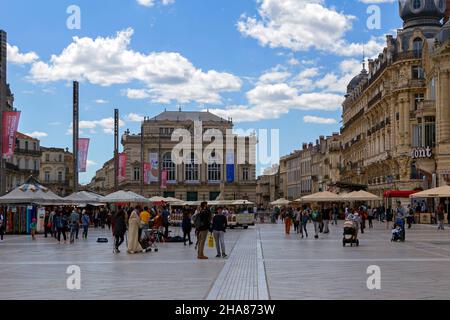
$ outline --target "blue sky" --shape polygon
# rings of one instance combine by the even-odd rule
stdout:
[[[153,116],[166,109],[200,110],[208,109],[224,117],[233,117],[238,129],[280,129],[280,155],[286,154],[321,135],[329,135],[340,128],[340,106],[348,80],[360,71],[363,43],[368,57],[376,56],[385,43],[384,36],[401,26],[396,1],[388,0],[257,0],[83,0],[57,1],[2,0],[0,27],[8,32],[9,53],[8,80],[15,95],[15,106],[23,112],[19,131],[39,137],[43,146],[71,147],[71,80],[80,80],[81,136],[91,138],[88,172],[80,175],[80,182],[87,183],[104,162],[112,157],[113,137],[111,133],[113,108],[120,108],[123,132],[127,128],[137,133],[142,116]],[[367,30],[367,6],[376,1],[381,11],[381,29]],[[66,12],[70,5],[77,5],[81,11],[81,29],[67,29],[66,22],[70,15]]]

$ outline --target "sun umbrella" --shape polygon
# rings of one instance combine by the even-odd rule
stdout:
[[[423,191],[410,195],[411,198],[445,198],[450,197],[450,186],[446,185],[447,186],[443,186],[436,188],[430,189]]]
[[[99,203],[103,201],[104,197],[100,195],[93,193],[85,191],[79,191],[81,192],[74,193],[64,198],[64,201],[80,204],[82,204]]]
[[[287,205],[291,203],[292,202],[284,198],[280,198],[282,199],[279,199],[275,201],[271,202],[271,205],[277,206],[282,205]]]
[[[347,201],[372,201],[381,200],[381,198],[371,193],[361,190],[360,191],[356,191],[343,195],[341,195],[342,198]]]
[[[145,203],[150,201],[148,199],[133,192],[120,190],[120,191],[115,192],[108,195],[103,198],[102,202],[109,203]]]
[[[302,202],[340,202],[345,200],[339,195],[328,191],[323,191],[317,193],[306,196],[303,197],[299,199],[301,203]]]

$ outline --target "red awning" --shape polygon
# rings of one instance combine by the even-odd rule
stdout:
[[[384,192],[384,197],[387,198],[409,198],[410,195],[421,191],[419,190],[389,190]]]

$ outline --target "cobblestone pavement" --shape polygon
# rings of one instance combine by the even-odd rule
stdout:
[[[107,231],[92,231],[88,240],[79,240],[73,245],[56,243],[53,239],[40,237],[35,242],[24,236],[7,236],[0,244],[0,299],[226,299],[397,299],[450,299],[450,230],[437,231],[435,226],[414,225],[412,230],[407,232],[407,243],[390,243],[390,230],[380,223],[375,223],[375,228],[360,235],[360,247],[343,247],[341,241],[341,222],[337,228],[331,227],[331,234],[323,235],[317,240],[312,237],[313,227],[309,224],[310,238],[301,240],[297,234],[284,235],[282,225],[265,224],[246,230],[231,230],[226,233],[226,243],[229,259],[214,258],[216,249],[206,249],[209,260],[198,261],[193,247],[184,247],[182,243],[168,243],[160,245],[160,252],[136,255],[112,254],[112,243],[100,244],[95,242],[97,236],[108,236]],[[70,291],[66,287],[68,265],[78,265],[81,269],[81,290]],[[376,265],[381,268],[381,290],[367,290],[367,266]]]

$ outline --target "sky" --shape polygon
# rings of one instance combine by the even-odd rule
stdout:
[[[363,57],[375,58],[385,45],[385,34],[393,34],[402,25],[396,0],[107,0],[39,0],[2,0],[0,28],[8,32],[8,81],[15,96],[15,106],[22,112],[19,130],[40,139],[41,145],[72,149],[72,80],[80,81],[80,137],[91,138],[87,172],[80,174],[80,183],[88,183],[102,164],[113,157],[113,109],[120,109],[121,134],[127,129],[138,134],[143,116],[152,117],[165,110],[208,110],[224,118],[232,117],[236,129],[246,131],[263,129],[279,131],[279,154],[284,155],[300,148],[303,142],[313,142],[320,136],[338,132],[341,125],[341,107],[348,82],[361,71]],[[373,19],[373,4],[380,13],[379,19]],[[269,164],[258,163],[258,174]]]

